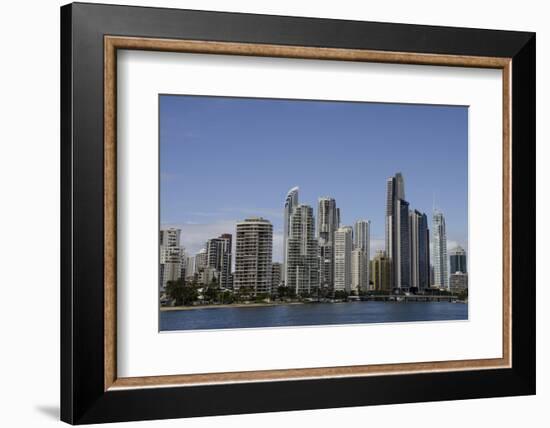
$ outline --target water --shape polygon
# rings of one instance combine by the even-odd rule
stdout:
[[[204,308],[179,311],[165,311],[160,313],[160,331],[266,327],[324,325],[374,323],[455,320],[466,320],[468,316],[468,304],[441,302],[368,302],[361,302],[321,304],[281,305],[276,306],[254,307]]]

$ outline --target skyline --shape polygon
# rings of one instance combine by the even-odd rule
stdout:
[[[341,224],[352,226],[358,218],[371,220],[371,256],[384,247],[385,181],[399,170],[406,180],[405,193],[412,208],[427,213],[431,229],[434,193],[439,208],[445,213],[450,250],[457,244],[467,249],[467,107],[255,99],[161,95],[160,100],[160,121],[161,227],[177,227],[182,229],[182,243],[190,254],[196,253],[208,239],[224,233],[235,233],[235,223],[249,216],[261,216],[270,220],[274,228],[273,261],[282,261],[283,212],[286,193],[294,186],[300,186],[300,203],[311,205],[317,218],[318,197],[333,197],[341,211]],[[258,147],[267,147],[258,155]]]

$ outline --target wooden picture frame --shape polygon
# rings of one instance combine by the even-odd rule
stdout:
[[[62,295],[61,310],[62,420],[73,424],[288,410],[529,394],[535,393],[535,195],[535,35],[528,33],[239,14],[84,4],[72,4],[61,8],[62,134]],[[502,69],[503,89],[503,347],[502,358],[413,363],[123,378],[116,376],[116,55],[118,49],[374,62]]]

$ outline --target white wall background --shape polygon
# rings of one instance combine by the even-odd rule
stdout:
[[[42,1],[4,2],[0,8],[1,53],[0,80],[0,184],[2,202],[0,212],[0,410],[2,426],[42,427],[58,424],[59,388],[59,56],[59,6],[64,3],[57,0]],[[549,126],[549,77],[550,28],[547,21],[549,14],[543,1],[475,0],[447,3],[435,0],[389,0],[384,2],[271,0],[262,2],[241,0],[149,0],[123,2],[127,4],[348,19],[536,31],[537,36],[538,208],[538,265],[548,258],[549,222],[540,221],[549,204],[544,183],[550,183]],[[550,296],[539,269],[537,294],[538,394],[534,397],[508,398],[356,408],[149,422],[139,423],[143,426],[229,427],[332,426],[389,426],[461,428],[486,424],[503,428],[526,425],[534,427],[548,426],[549,417],[544,406],[550,404],[549,335],[549,316],[543,305]]]

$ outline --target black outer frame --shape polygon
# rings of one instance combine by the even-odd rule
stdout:
[[[61,7],[61,421],[77,424],[356,406],[535,394],[535,389],[535,77],[535,33],[334,20],[75,3]],[[326,47],[441,54],[506,57],[512,58],[512,305],[512,368],[504,369],[380,376],[123,390],[104,392],[103,193],[103,35],[111,35]]]

